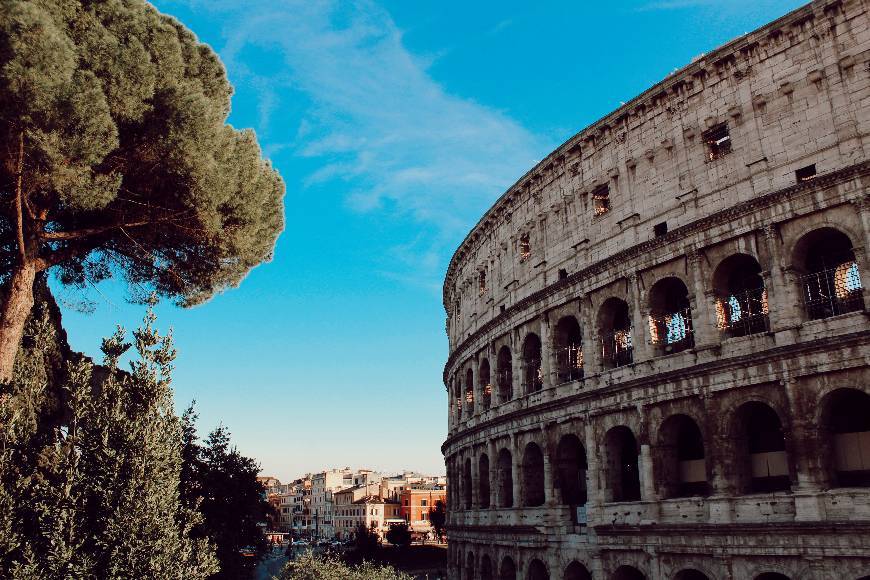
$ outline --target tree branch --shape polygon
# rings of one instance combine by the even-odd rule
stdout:
[[[17,238],[19,258],[22,264],[26,263],[27,257],[26,248],[24,238],[24,220],[22,202],[23,170],[24,144],[24,136],[23,131],[19,131],[19,147],[16,171],[16,188],[15,205],[17,228]]]
[[[53,241],[60,241],[73,240],[100,234],[113,229],[119,229],[136,227],[153,224],[162,221],[167,221],[172,218],[168,218],[164,220],[150,220],[126,223],[117,223],[99,227],[83,229],[65,232],[61,231],[57,232],[43,232],[38,235],[42,240]]]

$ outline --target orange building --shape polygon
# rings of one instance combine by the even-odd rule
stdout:
[[[446,505],[446,489],[440,486],[431,488],[419,488],[403,489],[400,493],[401,517],[410,523],[412,531],[425,533],[432,530],[429,520],[429,511],[435,507],[436,503],[440,501]]]

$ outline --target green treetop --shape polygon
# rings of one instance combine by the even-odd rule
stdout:
[[[219,57],[176,20],[161,14],[143,0],[0,0],[0,282],[5,287],[0,302],[0,382],[9,380],[25,322],[33,304],[33,283],[37,273],[55,268],[62,283],[84,285],[121,273],[127,280],[185,305],[201,303],[220,290],[237,285],[251,268],[271,257],[275,241],[283,226],[283,180],[262,156],[253,131],[239,131],[226,124],[232,91]]]

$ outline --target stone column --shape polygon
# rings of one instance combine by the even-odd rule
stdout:
[[[550,322],[547,315],[545,314],[541,316],[540,325],[541,351],[541,362],[542,390],[554,385],[556,383],[551,375],[553,367],[551,360],[553,351],[550,334]]]
[[[641,492],[643,501],[657,501],[657,495],[655,491],[655,484],[653,476],[653,465],[650,445],[646,443],[640,446],[640,454],[639,458],[640,462]]]
[[[715,294],[708,290],[709,281],[709,273],[705,276],[703,265],[704,256],[699,250],[692,250],[688,255],[691,270],[693,286],[692,293],[692,323],[696,348],[703,348],[718,344],[720,340],[715,313]]]
[[[478,465],[477,461],[478,457],[473,445],[470,449],[471,471],[471,506],[475,511],[479,506],[479,488]]]
[[[818,463],[818,450],[813,454],[815,447],[810,440],[815,426],[806,417],[812,413],[801,409],[798,399],[799,386],[796,379],[789,377],[782,380],[788,401],[789,418],[781,418],[783,424],[789,426],[790,436],[786,439],[792,443],[786,447],[790,462],[794,467],[797,481],[793,492],[795,500],[795,521],[818,521],[824,518],[824,506],[818,494],[820,487]]]
[[[598,342],[597,337],[598,333],[595,322],[595,316],[590,299],[581,301],[582,307],[580,314],[582,329],[582,344],[584,363],[584,376],[588,377],[593,374],[598,373],[600,368],[600,360]]]
[[[552,456],[552,450],[546,429],[542,427],[541,431],[542,443],[542,449],[544,461],[544,493],[545,505],[549,507],[555,505],[555,499],[551,458]]]
[[[512,460],[512,478],[513,484],[512,488],[513,494],[513,507],[516,508],[521,507],[522,501],[521,503],[522,496],[521,489],[522,485],[521,476],[521,463],[522,459],[520,450],[518,448],[519,444],[517,436],[515,434],[511,436]]]
[[[584,436],[587,461],[587,517],[589,521],[589,526],[593,525],[598,513],[598,508],[603,502],[601,495],[599,482],[600,480],[600,469],[599,456],[594,429],[591,423],[587,421],[585,425],[585,432]]]
[[[763,233],[770,257],[769,272],[772,283],[771,287],[766,287],[768,297],[770,326],[772,332],[777,333],[790,330],[801,322],[803,315],[800,310],[803,300],[798,294],[796,276],[793,270],[787,266],[782,255],[778,229],[776,225],[772,224],[763,228]],[[794,339],[784,336],[777,338],[777,342],[792,343]]]
[[[479,371],[478,356],[474,355],[471,359],[470,366],[472,374],[471,390],[473,399],[471,407],[470,418],[480,413],[480,401],[478,396],[477,387]]]
[[[648,306],[644,303],[641,277],[636,273],[629,274],[629,284],[631,295],[632,323],[633,362],[638,362],[648,360],[652,357],[652,350],[648,341]]]
[[[516,333],[514,330],[511,334],[512,348],[512,357],[511,361],[512,365],[512,398],[516,399],[524,395],[522,388],[522,359],[521,346],[516,338]]]

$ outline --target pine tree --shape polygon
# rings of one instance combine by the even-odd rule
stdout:
[[[85,286],[121,272],[134,287],[145,286],[184,305],[199,304],[221,290],[237,285],[254,266],[271,257],[276,239],[283,227],[283,181],[262,156],[253,131],[238,131],[226,124],[232,90],[218,56],[175,19],[161,14],[144,0],[1,0],[0,5],[0,286],[0,382],[9,382],[27,317],[34,304],[34,278],[52,268],[62,283]]]

